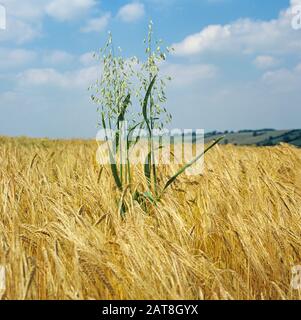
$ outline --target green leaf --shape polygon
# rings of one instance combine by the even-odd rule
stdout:
[[[224,137],[221,137],[215,141],[207,148],[206,148],[204,152],[203,152],[194,159],[181,168],[178,172],[169,179],[165,186],[163,190],[163,192],[173,183],[175,182],[178,177],[179,176],[194,164],[203,156],[212,148],[221,141]]]
[[[146,192],[142,194],[144,195],[143,196],[151,202],[151,203],[156,204],[156,201],[152,194],[150,192]]]
[[[146,199],[147,200],[151,202],[151,203],[156,204],[156,200],[150,192],[147,192],[141,193],[136,190],[133,196],[133,199],[139,203],[141,205],[143,205]],[[144,209],[146,209],[145,207]]]
[[[156,168],[154,163],[152,164],[152,151],[150,151],[147,156],[145,161],[144,168],[144,174],[147,180],[148,185],[150,188],[151,184],[151,167],[153,167],[153,171],[155,172]],[[160,146],[154,150],[159,150],[165,148],[162,146]]]
[[[110,147],[109,146],[110,162],[111,169],[115,182],[115,183],[119,190],[122,191],[122,183],[119,176],[117,166],[115,162],[115,160],[111,151]]]
[[[144,122],[141,122],[137,124],[131,128],[130,128],[127,136],[127,140],[128,148],[132,145],[136,145],[140,139],[140,136],[138,135],[135,140],[134,142],[130,141],[131,135],[135,129],[139,126],[140,126],[140,130],[142,129]]]
[[[111,149],[109,145],[108,137],[106,137],[106,140],[108,145],[110,161],[110,165],[112,173],[112,174],[114,178],[115,183],[119,190],[122,190],[122,183],[119,177],[118,171],[117,167],[116,162],[112,153]],[[104,115],[104,113],[102,113],[102,124],[105,131],[106,131],[106,125]]]
[[[125,117],[125,113],[131,101],[131,96],[132,95],[128,94],[123,103],[123,105],[120,112],[118,117],[117,122],[118,127],[119,127],[119,123],[122,121],[124,121]]]
[[[149,188],[151,185],[151,154],[153,153],[149,152],[146,158],[144,166],[144,175],[145,175]]]
[[[154,77],[151,82],[146,93],[143,104],[143,108],[142,110],[143,116],[150,134],[151,136],[151,129],[147,112],[147,108],[149,99],[151,95],[152,90],[156,80],[157,76],[154,76]]]
[[[120,132],[119,133],[120,126],[120,122],[124,121],[125,119],[125,113],[131,101],[131,96],[132,95],[128,94],[123,103],[123,105],[117,119],[117,123],[116,126],[118,130],[116,130],[115,136],[115,140],[114,144],[117,150],[119,146]]]

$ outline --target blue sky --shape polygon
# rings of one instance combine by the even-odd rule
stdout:
[[[270,127],[284,129],[301,127],[301,92],[300,88],[301,72],[301,30],[292,29],[292,21],[296,15],[292,12],[292,8],[301,4],[301,0],[160,0],[125,1],[121,0],[0,0],[0,4],[6,8],[7,28],[0,31],[0,135],[44,137],[95,137],[97,118],[96,107],[90,102],[87,88],[100,74],[99,68],[91,57],[91,53],[103,45],[109,30],[113,32],[114,42],[122,47],[127,56],[143,54],[143,41],[149,19],[153,20],[157,38],[164,38],[166,45],[173,45],[176,51],[161,68],[163,72],[171,75],[173,79],[168,88],[168,108],[174,117],[172,127],[177,128],[203,128],[207,131],[214,130],[235,130],[249,128],[253,129]]]

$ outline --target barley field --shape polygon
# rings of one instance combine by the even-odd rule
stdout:
[[[116,199],[116,188],[108,168],[99,166],[96,161],[96,143],[92,141],[53,141],[40,139],[14,138],[0,138],[0,264],[6,268],[6,288],[0,295],[1,299],[301,299],[301,292],[291,287],[292,267],[301,264],[301,150],[285,144],[277,147],[248,147],[218,146],[205,155],[205,174],[193,177],[183,176],[167,191],[158,206],[148,203],[148,214],[126,192],[122,195],[129,209],[124,220],[120,216]],[[159,181],[171,175],[175,167],[159,168]],[[138,172],[134,178],[133,187],[141,183]]]

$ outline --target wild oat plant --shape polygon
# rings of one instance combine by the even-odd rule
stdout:
[[[135,57],[128,59],[123,58],[121,49],[115,50],[111,32],[105,46],[95,56],[101,63],[103,71],[101,79],[90,88],[95,90],[95,94],[91,96],[93,101],[97,104],[101,119],[100,125],[105,132],[111,166],[111,172],[117,187],[122,195],[118,201],[121,215],[125,216],[126,208],[124,197],[128,189],[133,199],[145,207],[145,201],[149,201],[155,204],[160,201],[165,191],[177,178],[198,161],[201,157],[221,140],[214,141],[207,149],[181,168],[166,181],[163,187],[158,184],[157,166],[155,154],[157,148],[163,148],[163,146],[155,146],[154,139],[154,130],[163,128],[165,123],[170,122],[172,118],[164,106],[166,99],[166,82],[172,79],[168,77],[161,77],[159,65],[166,60],[166,56],[172,49],[167,47],[162,50],[163,40],[153,41],[153,23],[149,22],[147,37],[144,41],[146,58],[145,62],[141,62]],[[137,189],[133,190],[132,175],[133,167],[129,158],[130,149],[139,142],[140,138],[139,132],[145,128],[147,132],[147,145],[148,149],[146,158],[144,162],[144,177],[148,186],[147,191],[142,192]],[[133,109],[133,96],[135,97],[140,107],[135,113]],[[129,127],[125,137],[123,124],[125,120]],[[133,135],[138,129],[138,134],[134,140]],[[115,137],[110,136],[111,132],[115,132]]]

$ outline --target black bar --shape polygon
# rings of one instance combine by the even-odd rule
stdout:
[[[271,301],[0,301],[0,311],[4,319],[12,319],[18,315],[22,315],[22,319],[43,319],[45,317],[56,320],[61,319],[63,314],[69,317],[64,319],[81,319],[85,320],[104,319],[136,319],[140,318],[145,319],[211,319],[222,315],[223,319],[226,316],[236,316],[241,319],[247,315],[250,317],[257,317],[262,314],[263,309],[269,312],[277,312],[278,316],[283,316],[288,317],[295,307],[299,307],[299,302],[283,301],[279,302]]]

